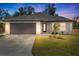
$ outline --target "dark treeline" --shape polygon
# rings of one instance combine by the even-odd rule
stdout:
[[[24,7],[19,7],[14,13],[13,15],[9,15],[11,14],[7,11],[9,10],[1,9],[0,10],[0,19],[2,19],[6,18],[19,16],[26,15],[36,14],[37,12],[35,12],[35,8],[31,6],[26,7],[22,6]],[[48,4],[46,8],[47,9],[45,9],[41,12],[40,13],[46,14],[54,16],[58,16],[58,14],[55,14],[56,10],[56,8],[55,4]],[[40,12],[38,12],[38,13],[39,13]]]

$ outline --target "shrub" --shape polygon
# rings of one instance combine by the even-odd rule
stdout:
[[[0,33],[3,33],[5,30],[4,26],[6,25],[4,23],[0,23]]]
[[[49,35],[49,38],[52,38],[52,35]]]

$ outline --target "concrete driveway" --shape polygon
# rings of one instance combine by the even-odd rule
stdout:
[[[32,47],[34,42],[35,36],[36,35],[8,35],[0,37],[0,56],[32,56]]]

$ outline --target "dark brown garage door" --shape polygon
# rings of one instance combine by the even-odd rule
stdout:
[[[10,26],[10,33],[13,34],[35,34],[36,32],[36,24],[34,23],[11,23]]]

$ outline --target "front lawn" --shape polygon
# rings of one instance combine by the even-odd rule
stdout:
[[[42,56],[79,56],[79,32],[77,33],[72,33],[72,35],[63,35],[57,36],[60,38],[55,38],[54,35],[49,36],[51,35],[40,36],[37,36],[35,39],[35,41],[32,49],[32,53],[33,55]]]

